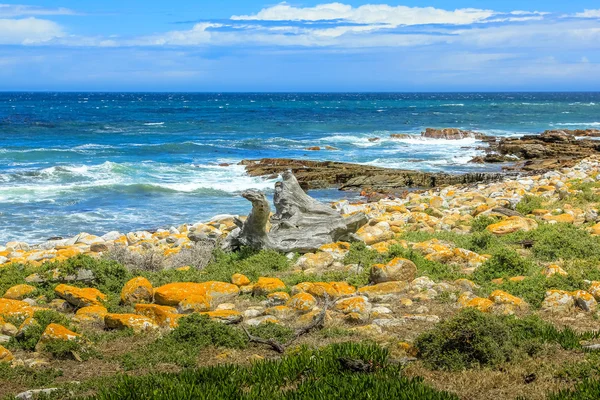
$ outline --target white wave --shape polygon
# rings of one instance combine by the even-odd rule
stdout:
[[[448,104],[441,104],[442,107],[464,107],[464,104],[460,103],[452,103]]]
[[[600,126],[600,122],[585,122],[583,123],[557,123],[551,125],[560,126]]]
[[[162,126],[166,123],[164,122],[152,122],[148,123],[144,123],[145,126]]]

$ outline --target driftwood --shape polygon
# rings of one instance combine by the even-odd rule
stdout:
[[[520,213],[514,210],[509,209],[504,207],[497,207],[492,209],[492,212],[494,212],[510,217],[516,216],[523,217],[523,214]]]
[[[248,246],[257,249],[271,249],[286,253],[291,252],[305,253],[314,251],[324,244],[345,240],[351,240],[354,233],[362,226],[367,223],[367,216],[360,212],[349,217],[344,217],[330,206],[317,201],[305,193],[292,173],[288,171],[282,174],[283,180],[276,183],[274,197],[275,213],[271,218],[271,228],[268,233],[266,229],[271,210],[265,195],[261,191],[251,190],[246,191],[241,195],[252,203],[252,210],[245,222],[236,219],[239,229],[235,229],[228,237],[224,243],[225,248],[231,250],[244,246]]]
[[[300,337],[309,333],[314,329],[321,329],[324,325],[326,315],[329,304],[327,296],[322,310],[314,321],[306,326],[298,329],[293,336],[288,342],[283,344],[273,339],[266,339],[256,336],[250,334],[246,327],[242,325],[242,328],[246,334],[250,342],[267,345],[271,347],[275,351],[281,354],[285,353],[285,349],[295,342]]]

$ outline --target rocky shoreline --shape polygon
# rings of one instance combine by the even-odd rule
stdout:
[[[585,339],[560,347],[545,337],[540,345],[566,355],[597,345],[597,337],[589,333],[597,326],[600,279],[594,254],[600,244],[600,156],[579,160],[575,165],[532,175],[494,181],[436,187],[406,194],[401,198],[358,203],[334,202],[331,208],[346,216],[362,213],[369,219],[356,233],[355,242],[330,242],[309,253],[299,254],[265,251],[249,255],[232,254],[215,262],[211,255],[212,247],[195,259],[182,257],[225,237],[240,225],[234,216],[218,216],[205,223],[187,224],[153,232],[109,233],[99,237],[84,232],[71,238],[53,240],[35,246],[15,241],[0,247],[0,273],[5,271],[10,279],[0,280],[0,362],[26,374],[45,368],[60,368],[73,381],[73,365],[93,367],[100,359],[83,360],[84,350],[100,342],[99,351],[107,344],[96,338],[108,336],[123,348],[106,350],[106,375],[123,371],[116,350],[130,369],[141,356],[140,369],[164,368],[170,351],[165,342],[183,354],[195,347],[182,347],[191,334],[209,326],[209,321],[230,326],[227,337],[243,331],[255,346],[231,351],[218,348],[204,358],[196,354],[191,363],[252,362],[287,350],[279,341],[250,334],[248,329],[286,329],[297,335],[298,345],[320,346],[340,340],[332,332],[342,332],[353,340],[371,340],[387,348],[401,362],[416,363],[402,372],[417,377],[443,367],[444,358],[431,363],[425,350],[423,336],[456,317],[493,322],[495,329],[503,329],[508,314],[549,327],[566,327],[586,333]],[[518,388],[518,395],[542,393],[554,380],[532,365],[541,383],[515,381],[523,371],[502,358],[503,388]],[[451,386],[445,379],[427,379],[434,386],[457,392],[464,398],[485,399],[495,392],[480,391],[477,383],[494,369],[471,369],[468,385]],[[128,264],[129,257],[145,257],[144,262],[159,256],[170,265]],[[527,349],[522,356],[529,360],[550,356]],[[490,341],[497,336],[484,325]],[[178,339],[167,343],[173,332]],[[206,260],[203,266],[191,260]],[[69,357],[68,363],[55,354]],[[131,332],[124,336],[117,336],[120,331]],[[77,392],[77,384],[67,388]]]
[[[411,170],[400,170],[357,164],[329,161],[318,161],[291,159],[277,159],[243,160],[239,165],[244,165],[248,174],[273,179],[288,169],[293,172],[304,189],[337,188],[341,190],[389,193],[399,193],[408,188],[419,188],[423,189],[448,185],[488,182],[515,177],[517,173],[524,174],[540,173],[557,168],[574,166],[580,160],[593,155],[600,154],[600,141],[592,139],[600,137],[600,130],[593,129],[581,130],[564,130],[546,131],[539,135],[528,135],[516,138],[499,138],[476,132],[451,128],[443,129],[427,128],[420,137],[432,139],[455,140],[470,138],[480,140],[486,145],[478,148],[486,154],[472,159],[471,163],[501,164],[502,172],[494,173],[485,172],[461,174],[434,173]],[[403,134],[391,134],[392,138],[401,139],[411,136]],[[310,148],[315,151],[321,148]],[[379,138],[372,138],[375,142]]]

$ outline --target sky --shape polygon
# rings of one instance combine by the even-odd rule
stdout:
[[[340,91],[600,91],[600,2],[596,0],[519,0],[459,0],[345,1],[335,2],[302,0],[286,2],[246,0],[46,0],[23,3],[0,0],[0,91],[221,91],[248,92],[303,91],[317,92]]]

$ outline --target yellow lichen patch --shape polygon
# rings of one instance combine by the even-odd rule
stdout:
[[[176,306],[183,300],[192,295],[206,295],[208,299],[217,302],[226,301],[235,297],[239,294],[239,288],[235,285],[229,283],[213,281],[201,283],[193,283],[187,282],[166,284],[154,290],[154,298],[156,303],[161,305]]]
[[[242,274],[238,273],[235,274],[231,276],[231,283],[238,286],[245,286],[250,284],[251,282],[249,278]]]
[[[557,274],[563,276],[567,276],[568,274],[566,271],[559,266],[554,264],[548,266],[546,266],[542,272],[542,275],[549,277]]]
[[[408,289],[409,283],[402,281],[398,281],[396,282],[387,282],[376,284],[377,285],[366,286],[359,288],[357,292],[368,297],[368,298],[394,295],[398,295],[402,293]]]
[[[210,297],[204,294],[192,294],[182,300],[178,304],[178,308],[179,312],[183,314],[197,312],[202,312],[209,311],[211,307]]]
[[[411,281],[415,279],[417,271],[416,265],[410,260],[398,257],[385,264],[376,264],[372,266],[370,273],[370,278],[372,282],[377,283],[392,281]]]
[[[297,310],[304,313],[312,310],[316,306],[317,302],[314,296],[308,293],[302,292],[295,295],[287,302],[287,306]]]
[[[124,286],[121,292],[121,301],[123,304],[146,303],[152,302],[153,294],[153,289],[152,285],[149,280],[143,277],[137,277],[128,281]]]
[[[191,267],[189,266],[183,266],[175,269],[177,270],[175,271],[183,272],[190,271],[191,269]]]
[[[575,220],[574,216],[570,214],[564,213],[565,214],[555,215],[557,216],[551,215],[547,215],[541,218],[547,221],[552,221],[560,223],[565,223],[572,224],[576,221]]]
[[[11,362],[14,358],[13,354],[7,349],[1,345],[0,346],[0,363],[7,363]]]
[[[173,307],[156,305],[157,304],[135,304],[135,313],[152,319],[157,325],[164,327],[175,327],[176,322],[178,318],[182,317],[182,315],[177,313],[177,309]]]
[[[277,278],[264,277],[260,277],[257,282],[257,283],[253,285],[253,290],[255,294],[260,295],[265,295],[273,292],[285,290],[286,286],[285,286],[284,282]]]
[[[494,302],[488,299],[479,297],[478,297],[471,299],[466,302],[465,307],[474,308],[482,312],[489,312],[494,305]]]
[[[37,346],[43,345],[49,342],[56,341],[71,341],[80,339],[83,337],[79,334],[74,332],[59,324],[51,323],[46,328],[41,336]]]
[[[105,315],[108,314],[108,310],[102,306],[90,306],[84,307],[79,309],[76,313],[74,319],[75,320],[82,323],[89,322],[93,322],[95,323],[102,322],[103,324]]]
[[[284,320],[289,319],[295,316],[296,316],[295,309],[292,308],[288,306],[282,305],[278,306],[276,306],[268,308],[265,310],[265,314],[274,316],[275,317],[279,319]]]
[[[527,278],[524,276],[516,276],[514,277],[510,277],[508,280],[511,282],[521,282]]]
[[[56,256],[59,257],[63,257],[66,259],[71,258],[83,253],[83,250],[77,247],[69,247],[57,250]]]
[[[514,306],[520,309],[523,309],[527,307],[527,303],[525,303],[522,299],[500,290],[496,290],[490,294],[489,299],[496,304],[507,305]]]
[[[582,290],[578,290],[571,293],[574,299],[577,306],[585,311],[592,312],[596,311],[597,307],[597,302],[593,295],[587,292]]]
[[[335,298],[339,296],[338,292],[330,283],[322,282],[310,282],[307,288],[306,292],[311,294],[316,297],[323,298],[327,297],[330,298]]]
[[[327,251],[331,252],[342,251],[346,251],[350,249],[350,243],[346,242],[337,242],[333,243],[325,244],[318,249],[323,252]]]
[[[28,303],[21,301],[17,300],[5,299],[0,299],[0,317],[8,318],[9,317],[30,317],[34,314],[34,310]]]
[[[360,228],[356,233],[359,238],[368,245],[372,245],[376,243],[392,239],[394,235],[394,233],[387,222],[380,222],[372,226],[368,224]]]
[[[337,295],[340,296],[345,296],[354,294],[356,292],[356,288],[348,283],[344,281],[339,281],[335,282],[329,282],[330,285],[337,291]]]
[[[77,307],[83,307],[95,305],[102,305],[102,301],[104,301],[108,298],[104,294],[97,289],[93,288],[79,288],[60,283],[55,289],[55,293],[60,297]]]
[[[6,299],[21,300],[25,298],[29,295],[33,293],[38,289],[30,285],[25,284],[21,284],[12,287],[7,290],[3,297]]]
[[[595,236],[600,235],[600,223],[598,223],[590,227],[590,233]]]
[[[514,216],[506,219],[498,223],[489,225],[486,229],[490,232],[497,235],[503,235],[511,233],[518,231],[528,231],[537,228],[538,224],[533,219],[520,217],[518,216]]]
[[[588,290],[589,293],[593,295],[595,299],[600,301],[600,281],[592,281]]]
[[[227,324],[232,324],[237,323],[242,321],[243,317],[241,313],[237,311],[233,310],[215,310],[217,311],[204,312],[200,314],[207,315],[210,319]]]
[[[105,324],[107,328],[112,329],[124,329],[129,328],[137,333],[148,330],[159,328],[156,324],[152,319],[145,316],[134,314],[106,314],[104,318]]]
[[[357,296],[340,300],[335,303],[334,309],[341,312],[345,314],[353,313],[357,313],[363,315],[368,312],[370,308],[370,304],[366,298],[362,296]]]

